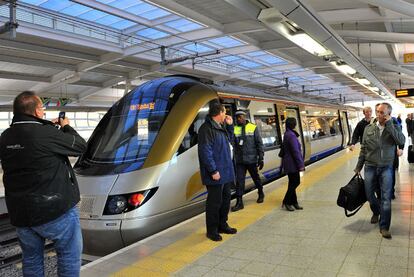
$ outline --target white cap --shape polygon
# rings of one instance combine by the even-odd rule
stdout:
[[[237,110],[235,113],[235,116],[242,115],[246,115],[246,112],[245,112],[241,110]]]

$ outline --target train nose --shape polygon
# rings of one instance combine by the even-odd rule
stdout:
[[[109,176],[76,176],[79,184],[81,199],[79,206],[80,214],[80,219],[84,244],[84,253],[95,255],[103,255],[108,253],[113,250],[123,247],[123,243],[120,230],[121,220],[110,218],[106,218],[103,214],[104,209],[107,198],[116,181],[118,175],[113,175]],[[105,244],[101,243],[105,240]]]

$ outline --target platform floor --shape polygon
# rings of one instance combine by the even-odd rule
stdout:
[[[339,190],[352,176],[359,150],[352,152],[344,150],[313,165],[307,167],[298,190],[299,203],[304,206],[304,210],[289,212],[281,209],[281,202],[286,191],[287,177],[282,178],[266,186],[265,190],[266,196],[264,204],[255,204],[257,195],[255,191],[245,196],[246,209],[229,214],[229,223],[240,231],[235,235],[223,235],[224,240],[220,242],[212,242],[205,237],[204,214],[201,215],[82,267],[81,276],[267,276],[414,276],[414,236],[412,227],[414,222],[412,181],[414,173],[414,165],[409,165],[406,161],[406,152],[400,160],[401,165],[397,175],[396,198],[392,203],[392,221],[391,226],[392,240],[383,239],[380,235],[378,225],[370,224],[371,213],[367,203],[354,217],[346,218],[342,209],[335,204]]]

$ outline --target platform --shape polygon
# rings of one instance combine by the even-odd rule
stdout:
[[[397,175],[396,198],[392,203],[393,210],[391,228],[392,240],[383,239],[379,232],[378,225],[370,224],[371,213],[367,203],[354,217],[346,218],[343,210],[336,205],[337,192],[352,176],[359,150],[352,152],[344,150],[306,168],[298,193],[299,203],[304,206],[304,210],[291,212],[281,209],[281,202],[286,190],[287,178],[281,178],[265,187],[266,198],[263,204],[256,204],[256,190],[245,196],[245,209],[234,213],[229,213],[229,224],[239,229],[237,235],[223,235],[224,240],[220,242],[212,242],[205,237],[205,226],[203,214],[84,266],[81,272],[82,276],[254,276],[414,276],[414,246],[410,244],[414,236],[411,232],[413,217],[412,212],[412,180],[414,173],[414,166],[406,163],[406,152],[400,160],[401,165]]]

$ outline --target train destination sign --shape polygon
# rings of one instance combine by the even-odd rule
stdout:
[[[395,94],[396,98],[398,98],[409,97],[414,96],[414,88],[410,88],[408,89],[403,89],[395,90]]]

